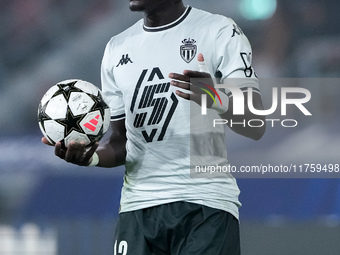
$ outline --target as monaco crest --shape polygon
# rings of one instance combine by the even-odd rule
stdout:
[[[187,38],[189,39],[185,39],[181,42],[185,45],[180,46],[180,54],[183,60],[188,63],[192,61],[192,60],[195,56],[197,51],[197,46],[195,45],[196,41],[193,39]]]

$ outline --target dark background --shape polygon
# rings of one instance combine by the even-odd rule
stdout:
[[[85,0],[3,0],[0,4],[0,163],[0,254],[61,254],[112,254],[114,228],[118,210],[124,168],[109,169],[83,168],[65,163],[54,156],[53,149],[42,144],[36,116],[39,101],[48,88],[60,81],[71,78],[80,78],[100,86],[100,64],[104,48],[110,37],[131,25],[141,17],[139,13],[131,13],[128,8],[128,1],[108,0],[93,1]],[[286,0],[219,1],[189,0],[184,2],[195,7],[232,17],[247,35],[253,47],[253,64],[259,77],[276,79],[283,78],[295,78],[312,92],[312,100],[308,106],[314,116],[306,118],[291,110],[289,117],[299,120],[299,127],[291,129],[278,127],[269,129],[261,141],[255,142],[228,132],[228,152],[232,165],[255,165],[268,162],[275,164],[339,163],[340,125],[338,96],[340,67],[339,1],[303,0],[298,1]],[[313,175],[302,178],[293,175],[288,178],[238,178],[243,206],[240,210],[241,222],[242,249],[244,254],[340,254],[340,180],[336,177]],[[265,105],[270,106],[271,85],[262,88]],[[275,9],[273,15],[262,12],[271,6]]]

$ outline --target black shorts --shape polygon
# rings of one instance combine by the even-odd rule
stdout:
[[[224,211],[197,204],[184,202],[176,202],[148,208],[124,213],[120,213],[118,222],[116,228],[114,248],[114,255],[214,255],[240,255],[239,221],[232,215]]]

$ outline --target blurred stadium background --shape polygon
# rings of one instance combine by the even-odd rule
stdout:
[[[118,211],[123,169],[80,168],[63,162],[54,157],[52,148],[48,148],[39,141],[41,136],[36,119],[37,107],[42,96],[48,88],[57,82],[69,78],[81,78],[100,86],[100,63],[105,45],[111,36],[126,28],[140,18],[140,14],[129,13],[127,0],[70,0],[1,0],[0,5],[0,168],[0,255],[25,254],[68,255],[112,254],[113,234]],[[313,116],[309,119],[296,117],[301,125],[295,129],[275,128],[269,129],[261,141],[255,142],[228,133],[229,157],[234,164],[253,165],[268,162],[275,164],[340,163],[340,148],[339,87],[340,63],[340,2],[335,0],[210,0],[185,0],[186,4],[231,17],[238,23],[252,43],[254,64],[259,77],[273,78],[282,77],[319,79],[318,85],[312,87],[313,105]],[[241,190],[241,230],[243,254],[300,254],[340,254],[340,178],[302,178],[249,179],[238,179]]]

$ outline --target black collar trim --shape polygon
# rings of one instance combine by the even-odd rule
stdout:
[[[143,29],[148,32],[157,32],[169,29],[176,26],[182,22],[188,15],[190,12],[192,8],[191,6],[188,6],[184,13],[175,21],[167,25],[166,25],[159,27],[147,27],[144,25],[143,24]]]

